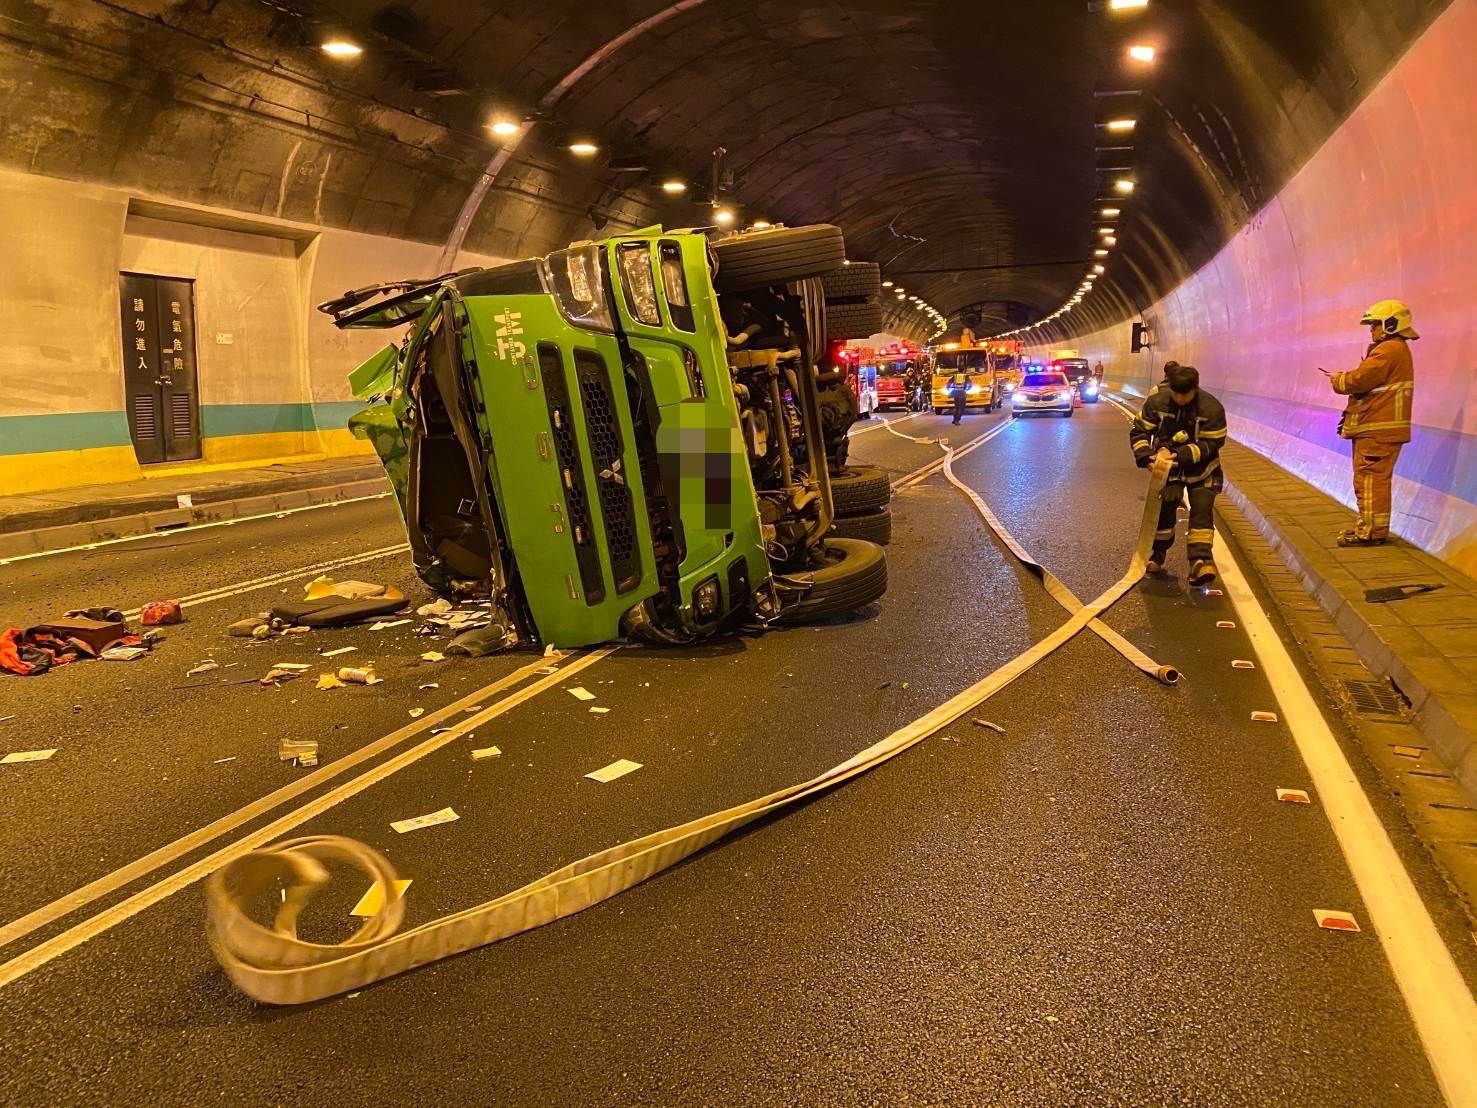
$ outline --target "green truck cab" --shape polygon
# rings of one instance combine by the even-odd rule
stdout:
[[[833,522],[827,445],[837,437],[823,417],[813,332],[825,324],[806,309],[809,281],[838,263],[839,231],[802,227],[766,240],[736,239],[727,247],[696,231],[668,232],[658,227],[571,247],[539,259],[359,290],[321,306],[341,328],[409,326],[402,344],[385,348],[350,375],[355,395],[372,403],[349,420],[352,430],[373,445],[392,483],[419,576],[442,596],[491,600],[509,644],[526,639],[568,648],[626,637],[681,643],[736,622],[790,622],[871,604],[886,587],[885,559],[871,543],[827,537]],[[726,253],[735,260],[734,291],[721,294],[713,281]]]

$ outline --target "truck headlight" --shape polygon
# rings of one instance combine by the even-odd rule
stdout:
[[[590,244],[550,254],[542,262],[541,271],[546,287],[552,291],[560,312],[571,325],[589,330],[613,332],[614,328],[609,304],[606,295],[606,277],[601,247]]]
[[[721,598],[720,587],[716,576],[708,579],[699,584],[694,590],[693,599],[695,614],[701,622],[711,622],[718,614]]]

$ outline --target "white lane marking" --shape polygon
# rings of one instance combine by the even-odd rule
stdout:
[[[1230,597],[1283,713],[1283,718],[1304,761],[1409,1010],[1439,1084],[1449,1104],[1466,1108],[1477,1106],[1477,1005],[1398,854],[1304,681],[1255,596],[1232,552],[1223,541],[1216,560]]]
[[[181,527],[147,532],[139,535],[125,536],[62,548],[0,558],[0,567],[24,561],[74,552],[87,551],[115,545],[196,532],[202,530],[294,515],[303,512],[337,507],[390,497],[390,492],[366,495],[249,516],[218,520]],[[107,520],[90,521],[103,524]],[[210,505],[199,505],[204,509]]]
[[[564,664],[560,669],[407,750],[216,851],[0,965],[0,989],[216,871],[225,864],[273,840],[415,762],[564,681],[613,653],[618,647],[606,647]]]
[[[285,583],[308,575],[317,576],[327,572],[409,551],[409,544],[402,543],[356,554],[277,572],[260,578],[227,584],[213,589],[179,598],[182,608],[210,602]],[[126,618],[137,618],[142,609],[131,609],[123,613]]]
[[[888,420],[877,417],[877,423],[860,429],[851,428],[848,432],[848,437],[853,438],[888,427],[892,424],[904,422],[916,418],[925,413],[915,412]]]
[[[945,459],[941,457],[894,481],[891,487],[895,491],[918,484],[942,470]],[[1010,428],[1012,423],[1007,421],[985,432],[954,450],[952,458],[956,461],[982,446],[987,442]]]

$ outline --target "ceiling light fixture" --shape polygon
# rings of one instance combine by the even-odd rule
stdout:
[[[679,195],[684,194],[689,187],[685,181],[678,179],[668,179],[663,181],[661,187],[664,192],[670,195]]]
[[[489,128],[492,133],[499,137],[510,137],[519,133],[520,127],[518,123],[510,119],[504,117],[496,119],[490,123]]]
[[[1155,60],[1157,51],[1154,46],[1143,44],[1129,46],[1128,55],[1131,60],[1142,63],[1151,63]]]
[[[715,223],[721,226],[727,226],[733,223],[736,217],[734,212],[728,208],[718,208],[713,213],[713,219]]]
[[[570,143],[568,147],[569,151],[577,156],[586,157],[592,156],[598,152],[599,148],[595,143],[589,141],[581,140]]]
[[[1127,195],[1132,193],[1135,188],[1135,183],[1132,179],[1126,178],[1120,178],[1114,182],[1114,189],[1121,194]]]
[[[1108,121],[1105,125],[1107,130],[1114,133],[1125,133],[1132,132],[1136,126],[1136,120],[1127,118],[1121,118]]]
[[[1109,252],[1107,249],[1098,249],[1094,250],[1094,257],[1104,257],[1108,256]]]
[[[1105,272],[1105,268],[1102,264],[1094,265],[1093,270],[1094,274],[1101,274]]]
[[[1121,214],[1121,209],[1114,207],[1109,207],[1101,209],[1101,214],[1103,218],[1108,219],[1115,218]]]
[[[1123,11],[1142,10],[1147,8],[1149,0],[1108,0],[1108,8],[1112,11]]]
[[[751,229],[760,230],[768,229],[773,226],[768,220],[757,219],[751,225]]]
[[[1113,235],[1104,235],[1102,241],[1105,245],[1110,247],[1117,245],[1117,238]]]
[[[359,57],[363,52],[362,47],[350,41],[342,39],[332,39],[322,43],[320,48],[325,54],[338,59],[349,59]]]
[[[891,279],[886,279],[881,282],[881,287],[885,288],[889,288],[893,287],[894,283]]]

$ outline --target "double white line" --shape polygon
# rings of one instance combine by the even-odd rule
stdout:
[[[509,675],[367,745],[199,829],[0,928],[0,947],[21,939],[141,878],[180,860],[192,852],[433,728],[444,730],[219,849],[0,965],[1,988],[210,874],[228,862],[274,840],[294,828],[597,663],[618,648],[610,647],[562,659],[542,656]],[[487,698],[506,692],[555,663],[559,668],[498,701],[467,715]]]

